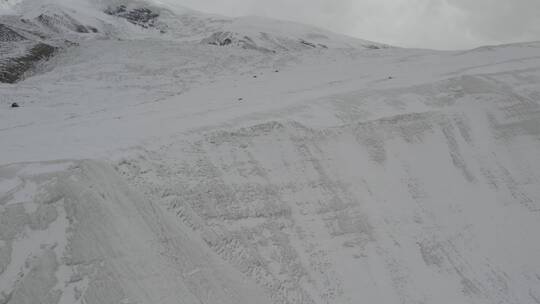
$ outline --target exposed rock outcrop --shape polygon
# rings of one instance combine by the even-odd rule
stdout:
[[[25,54],[15,57],[3,59],[0,59],[0,82],[5,83],[15,83],[19,81],[23,78],[25,73],[35,66],[39,62],[47,59],[54,55],[58,48],[44,43],[38,43],[29,48]]]
[[[126,5],[121,5],[114,8],[109,8],[104,12],[110,15],[115,16],[126,19],[130,23],[140,26],[144,28],[149,28],[154,27],[159,14],[155,12],[148,8],[139,8],[129,9]]]

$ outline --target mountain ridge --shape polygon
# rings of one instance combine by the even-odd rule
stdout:
[[[70,3],[58,0],[50,0],[37,6],[32,1],[23,1],[15,5],[18,14],[0,16],[0,21],[5,37],[9,32],[24,36],[27,41],[33,40],[35,45],[47,45],[52,48],[61,49],[88,39],[139,39],[143,38],[197,40],[204,44],[239,47],[269,53],[281,51],[301,51],[307,48],[380,48],[385,46],[339,35],[302,25],[252,17],[233,18],[217,17],[185,9],[176,9],[179,13],[153,3],[144,1],[102,1],[88,2],[81,0]],[[53,52],[37,57],[29,55],[17,57],[18,55],[9,53],[9,49],[17,49],[8,45],[14,41],[3,41],[1,64],[5,67],[0,81],[11,83],[17,81],[36,63],[53,55]],[[30,48],[27,53],[33,53]]]

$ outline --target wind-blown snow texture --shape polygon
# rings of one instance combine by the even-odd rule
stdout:
[[[12,5],[0,19],[0,69],[17,79],[0,84],[0,304],[41,303],[155,303],[352,303],[540,303],[540,201],[540,42],[489,47],[460,52],[399,49],[342,36],[296,24],[251,17],[234,19],[142,2],[61,2],[50,0],[36,6],[34,0]],[[45,57],[27,59],[29,49],[41,43],[56,49]],[[14,101],[22,107],[9,108]]]

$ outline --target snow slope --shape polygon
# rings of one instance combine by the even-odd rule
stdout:
[[[540,303],[540,244],[535,236],[540,224],[540,42],[495,46],[454,53],[394,48],[334,34],[305,26],[253,17],[235,19],[143,2],[62,2],[50,0],[38,7],[23,3],[0,21],[33,42],[49,43],[60,49],[47,62],[36,62],[18,83],[0,85],[0,303],[338,303]],[[19,19],[34,20],[45,12],[73,23],[54,23],[54,29],[35,23],[44,38],[29,37]],[[74,24],[95,28],[98,32],[78,33]],[[22,108],[9,109],[11,102],[19,103]]]
[[[246,282],[235,269],[221,262],[203,243],[195,241],[186,228],[130,188],[109,165],[93,161],[71,161],[73,162],[31,163],[5,166],[0,169],[3,180],[2,185],[9,187],[3,199],[2,225],[3,254],[0,260],[3,272],[0,281],[2,303],[155,303],[237,303],[266,303],[262,293],[253,283]]]

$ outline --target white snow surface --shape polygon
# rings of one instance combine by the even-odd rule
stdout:
[[[447,52],[395,48],[342,36],[306,26],[256,17],[228,18],[155,3],[129,2],[130,7],[148,7],[160,13],[155,27],[145,28],[102,12],[114,2],[98,1],[30,1],[1,3],[5,13],[31,19],[42,14],[66,14],[79,23],[97,28],[99,33],[85,35],[62,30],[50,39],[68,38],[77,44],[63,49],[50,60],[39,64],[17,84],[0,84],[0,304],[52,303],[61,304],[284,303],[419,303],[540,304],[540,296],[540,172],[540,43],[535,42]],[[230,37],[240,40],[223,46],[208,44],[210,37]],[[256,47],[240,42],[247,35]],[[9,108],[14,101],[22,107]]]

